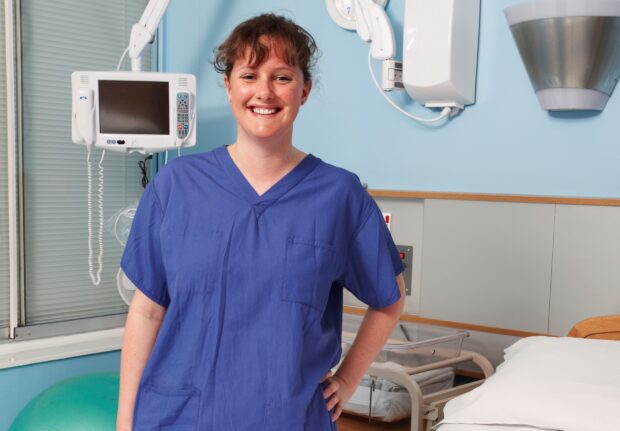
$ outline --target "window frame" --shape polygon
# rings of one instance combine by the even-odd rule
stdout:
[[[19,41],[18,13],[16,1],[9,0],[4,2],[5,8],[5,48],[7,99],[7,122],[8,178],[9,190],[8,194],[9,222],[9,330],[8,339],[15,339],[15,333],[19,320],[19,307],[23,302],[19,297],[21,290],[22,271],[21,246],[22,242],[21,233],[23,229],[20,207],[21,203],[20,193],[21,187],[21,166],[19,166],[20,154],[20,131],[21,115],[18,106],[18,94],[17,90],[20,60],[16,48]]]
[[[24,216],[23,151],[23,109],[21,87],[21,0],[9,0],[4,2],[5,14],[5,50],[7,98],[7,131],[9,202],[9,326],[0,328],[0,369],[72,357],[120,350],[127,313],[115,314],[34,325],[26,325],[25,294]],[[163,44],[159,43],[163,34],[164,20],[156,35],[157,42],[151,46],[151,71],[158,71],[159,62],[163,55]],[[153,157],[151,172],[155,173],[158,157]]]

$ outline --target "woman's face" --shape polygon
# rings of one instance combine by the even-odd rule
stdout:
[[[292,127],[300,106],[304,104],[309,94],[311,87],[311,81],[304,83],[303,74],[299,66],[290,66],[275,54],[272,49],[267,58],[260,64],[253,67],[248,63],[248,55],[237,60],[234,64],[229,78],[225,75],[224,80],[233,113],[238,123],[239,133],[244,133],[246,138],[259,139],[268,139],[290,138],[292,134]]]

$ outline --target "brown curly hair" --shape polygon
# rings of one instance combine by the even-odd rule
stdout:
[[[314,38],[304,29],[288,18],[273,14],[261,14],[238,25],[223,43],[214,50],[214,57],[213,64],[217,72],[230,76],[235,61],[242,57],[249,51],[249,62],[252,67],[259,65],[266,59],[271,51],[275,50],[275,54],[291,66],[298,66],[302,71],[305,83],[312,79],[312,71],[315,65],[318,50]]]

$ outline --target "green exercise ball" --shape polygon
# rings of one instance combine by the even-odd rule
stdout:
[[[118,400],[119,378],[118,373],[96,373],[70,378],[60,382],[50,387],[31,400],[22,410],[14,421],[9,431],[114,431],[115,427]]]

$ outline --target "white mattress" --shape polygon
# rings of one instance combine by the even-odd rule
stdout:
[[[505,350],[505,362],[499,366],[496,373],[481,386],[448,402],[444,409],[444,425],[438,428],[442,431],[483,431],[546,430],[581,431],[603,431],[620,430],[620,415],[617,410],[620,405],[620,342],[615,341],[558,337],[527,337]]]

